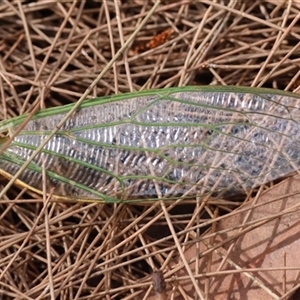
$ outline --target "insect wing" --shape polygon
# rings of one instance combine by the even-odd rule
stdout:
[[[54,197],[61,199],[110,202],[164,199],[175,199],[180,196],[193,197],[197,194],[211,193],[215,195],[226,196],[242,192],[293,172],[300,166],[300,142],[299,112],[300,100],[297,95],[272,90],[229,87],[182,87],[119,95],[110,97],[88,100],[72,115],[22,173],[18,181],[37,191],[42,191],[42,171],[44,166],[46,173],[46,182],[47,192],[54,191]],[[14,139],[0,157],[0,168],[5,176],[14,175],[31,154],[50,133],[73,106],[69,105],[59,109],[47,109],[38,113]],[[0,129],[16,128],[21,124],[24,116],[0,123]]]

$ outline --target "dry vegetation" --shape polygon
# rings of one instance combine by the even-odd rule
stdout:
[[[216,220],[221,221],[225,212],[230,211],[241,203],[218,199],[208,199],[187,205],[155,203],[151,206],[82,204],[78,203],[49,203],[32,193],[13,187],[0,202],[0,299],[228,299],[234,294],[236,299],[259,298],[249,292],[254,284],[257,290],[262,290],[264,299],[278,299],[297,285],[294,280],[287,280],[288,271],[280,271],[281,287],[253,271],[249,285],[242,285],[228,296],[225,291],[233,286],[224,287],[217,279],[227,264],[215,267],[212,252],[215,235],[210,235],[204,250],[200,236],[217,230]],[[300,29],[298,1],[259,0],[251,1],[180,1],[162,0],[156,11],[151,14],[147,23],[139,29],[132,42],[90,92],[89,96],[99,96],[138,90],[175,86],[217,84],[228,85],[261,86],[297,91],[299,83],[299,51]],[[147,0],[115,1],[0,1],[0,119],[6,119],[32,110],[37,103],[41,107],[51,107],[77,101],[93,81],[130,37],[154,5],[154,1]],[[155,290],[152,284],[152,270],[162,270],[166,283],[166,294],[159,275],[155,277]],[[223,249],[234,251],[234,246],[217,247],[221,258],[227,257]],[[252,268],[241,264],[233,268],[242,278],[241,268]],[[1,180],[0,190],[7,183]],[[280,267],[289,265],[280,261]]]

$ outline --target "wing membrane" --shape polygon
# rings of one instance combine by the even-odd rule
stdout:
[[[111,202],[138,199],[175,198],[183,195],[187,197],[199,194],[212,193],[216,195],[230,195],[241,192],[286,175],[298,169],[300,165],[300,137],[299,114],[300,100],[297,95],[272,90],[229,87],[184,87],[150,91],[96,99],[86,101],[81,106],[55,135],[21,175],[18,179],[35,190],[42,191],[42,167],[44,163],[47,176],[47,189],[54,188],[54,195],[59,198]],[[39,112],[25,127],[0,157],[0,168],[3,173],[14,175],[23,163],[72,107],[68,105],[60,109],[49,109]],[[24,118],[20,117],[0,123],[0,130],[17,128]]]

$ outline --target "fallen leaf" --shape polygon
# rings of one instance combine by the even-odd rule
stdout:
[[[266,299],[287,299],[288,291],[295,290],[299,284],[300,270],[300,261],[298,257],[300,246],[300,175],[289,178],[274,186],[226,216],[221,220],[208,232],[200,238],[197,253],[196,243],[183,253],[188,261],[193,274],[199,274],[197,281],[205,299]],[[184,282],[180,280],[180,286],[191,299],[195,299],[195,289],[190,279]],[[188,274],[183,266],[180,271],[176,274],[177,278],[188,278]],[[172,289],[177,283],[167,285],[168,300],[171,296]],[[171,267],[174,268],[184,264],[179,256],[177,262]],[[198,253],[200,253],[197,271],[195,261]],[[176,291],[173,298],[183,299]]]

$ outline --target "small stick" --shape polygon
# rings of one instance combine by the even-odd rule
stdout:
[[[164,277],[162,271],[158,270],[157,270],[152,273],[152,280],[153,288],[155,292],[156,296],[155,300],[167,300],[166,287],[166,285]]]

